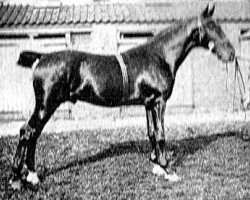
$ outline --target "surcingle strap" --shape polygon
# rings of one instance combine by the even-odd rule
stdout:
[[[128,76],[127,73],[127,68],[121,55],[122,54],[117,54],[116,57],[118,61],[121,68],[122,73],[123,85],[123,96],[125,97],[127,94]]]

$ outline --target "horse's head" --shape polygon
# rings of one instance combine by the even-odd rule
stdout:
[[[216,20],[212,19],[212,16],[214,12],[215,6],[211,9],[210,10],[208,6],[207,7],[202,13],[198,20],[198,24],[199,42],[200,46],[211,50],[212,53],[216,54],[218,58],[224,62],[231,62],[234,60],[235,54],[235,49],[227,38],[222,29],[220,25]]]

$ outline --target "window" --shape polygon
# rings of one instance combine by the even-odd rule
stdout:
[[[1,33],[0,36],[0,47],[4,47],[19,46],[20,44],[27,43],[28,39],[29,41],[29,36],[26,34],[5,34]]]
[[[0,39],[3,40],[9,40],[18,39],[16,40],[21,39],[27,39],[30,37],[26,34],[17,34],[19,35],[11,34],[0,34]]]
[[[54,39],[65,38],[65,34],[55,33],[57,34],[38,34],[38,35],[33,38],[35,39]]]
[[[150,38],[154,36],[154,32],[150,30],[142,31],[138,30],[138,31],[131,30],[133,31],[121,31],[118,35],[118,52],[122,52],[127,50],[131,48],[139,45],[144,43]]]
[[[140,33],[136,32],[129,32],[127,33],[120,33],[121,35],[119,36],[123,39],[146,39],[152,37],[153,37],[153,33],[151,32],[140,32],[142,33],[138,32]]]
[[[123,43],[123,42],[126,43],[132,43],[136,42],[137,43],[142,43],[147,41],[147,39],[153,37],[154,35],[152,31],[139,31],[137,32],[133,31],[129,31],[127,32],[120,32],[119,39],[119,41]]]

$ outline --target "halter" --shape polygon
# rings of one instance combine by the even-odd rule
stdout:
[[[199,32],[199,41],[201,44],[201,38],[202,40],[201,35],[202,23],[200,17],[199,16],[197,17],[198,21],[197,19],[197,24]]]
[[[199,32],[199,42],[201,43],[202,38],[201,35],[202,29],[203,29],[201,20],[199,16],[197,17],[198,21],[197,19],[197,24]],[[214,42],[210,41],[208,45],[208,46],[210,53],[211,53],[214,48],[215,44]]]

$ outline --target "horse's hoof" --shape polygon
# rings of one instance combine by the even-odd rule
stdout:
[[[165,172],[167,171],[160,166],[161,165],[154,164],[154,166],[152,172],[157,175],[160,176],[164,176],[165,179],[171,182],[176,182],[180,180],[180,177],[177,176],[175,172],[171,173],[172,174]]]
[[[12,189],[16,190],[20,190],[21,188],[21,180],[17,179],[19,180],[12,180],[12,178],[9,182],[9,184],[10,184]]]
[[[34,172],[29,171],[28,173],[28,177],[27,175],[26,181],[32,184],[33,185],[37,185],[39,183],[39,179],[37,174],[38,173]]]
[[[171,182],[177,182],[181,180],[181,179],[176,173],[170,174],[166,173],[164,176],[165,179]]]
[[[167,174],[166,173],[166,171],[160,166],[156,164],[155,163],[152,171],[154,175],[155,174],[159,176]]]

